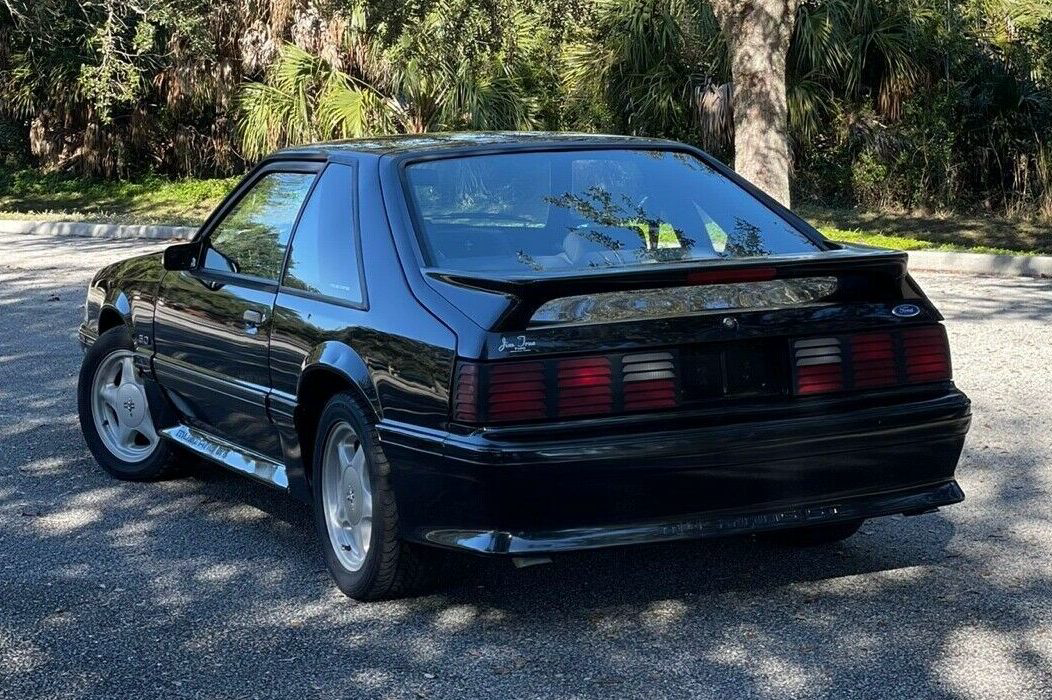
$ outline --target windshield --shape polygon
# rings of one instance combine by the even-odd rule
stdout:
[[[821,248],[741,188],[692,155],[675,151],[637,150],[580,150],[469,156],[415,163],[407,167],[408,188],[416,210],[421,242],[427,265],[474,272],[554,272],[724,258],[740,258],[813,252]]]

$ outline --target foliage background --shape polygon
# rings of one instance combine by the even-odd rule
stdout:
[[[699,144],[727,161],[733,158],[727,49],[705,0],[291,0],[0,0],[0,155],[9,174],[25,167],[99,177],[230,176],[276,146],[328,138],[459,129],[542,129],[619,132],[670,137]],[[881,207],[988,212],[1052,220],[1052,2],[1048,0],[806,0],[798,11],[790,58],[789,95],[796,200]]]

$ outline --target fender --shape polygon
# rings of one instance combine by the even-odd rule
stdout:
[[[381,414],[381,408],[375,384],[365,362],[351,347],[340,341],[330,340],[322,343],[314,348],[304,359],[304,365],[298,381],[297,398],[304,396],[304,388],[314,373],[320,371],[334,372],[346,379],[349,384],[357,390],[364,404],[371,409],[373,419],[378,420]]]
[[[137,350],[147,353],[152,352],[154,307],[158,287],[164,274],[160,253],[150,253],[115,263],[101,269],[93,278],[88,288],[81,339],[89,344],[99,332],[99,324],[104,314],[115,313],[129,329]]]
[[[112,289],[107,290],[99,314],[99,319],[107,309],[119,314],[122,318],[125,324],[131,327],[132,323],[132,313],[131,304],[126,293],[120,289]]]
[[[95,320],[95,329],[101,332],[100,324],[108,312],[117,314],[130,333],[134,349],[144,360],[144,370],[148,363],[148,358],[153,354],[153,322],[154,318],[153,295],[147,300],[142,300],[140,295],[132,291],[131,298],[125,289],[113,287],[107,291],[98,316]]]
[[[329,340],[315,347],[304,359],[297,385],[295,398],[278,391],[272,391],[269,396],[271,418],[278,430],[284,446],[290,495],[309,504],[312,498],[308,477],[311,445],[301,444],[300,430],[304,423],[313,424],[322,409],[323,403],[331,394],[332,380],[319,386],[313,380],[322,372],[342,378],[370,413],[369,418],[378,422],[380,413],[378,394],[366,364],[354,350],[342,342]]]

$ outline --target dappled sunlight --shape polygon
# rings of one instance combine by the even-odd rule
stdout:
[[[828,676],[812,666],[780,657],[777,638],[762,640],[757,636],[745,641],[727,641],[707,654],[707,659],[718,664],[736,669],[751,680],[752,685],[758,688],[778,689],[761,695],[771,697],[814,696],[818,693],[830,689]],[[762,652],[758,653],[758,644]]]
[[[269,519],[269,515],[265,512],[261,510],[249,507],[235,508],[225,508],[220,511],[213,511],[207,514],[210,519],[231,523],[247,524]]]
[[[102,510],[98,508],[82,508],[72,507],[47,513],[32,520],[32,526],[40,536],[47,537],[67,536],[102,520],[103,516]]]
[[[52,658],[38,645],[23,640],[16,630],[12,630],[0,625],[0,669],[11,668],[19,668],[24,674],[45,668]],[[0,678],[4,677],[0,672]]]
[[[134,520],[127,522],[121,523],[109,531],[111,546],[133,549],[143,547],[151,543],[151,539],[157,528],[155,522],[151,520]]]
[[[688,606],[680,600],[672,599],[671,600],[657,601],[650,603],[645,611],[640,614],[640,621],[651,633],[660,634],[672,631],[684,620],[689,611]]]
[[[239,577],[247,574],[248,570],[247,565],[243,564],[223,563],[218,563],[206,567],[196,573],[193,577],[195,581],[206,583],[221,584],[219,585],[227,584]]]
[[[123,499],[126,507],[133,507],[139,502],[141,503],[142,497],[128,499],[124,489],[117,485],[108,485],[91,489],[72,495],[69,499],[69,503],[74,506],[82,506],[90,504],[95,504],[99,502],[110,502],[118,498]]]
[[[817,596],[836,596],[857,598],[862,597],[877,598],[883,595],[890,588],[897,588],[919,582],[932,573],[932,567],[928,565],[913,565],[855,574],[851,573],[822,579],[791,584],[791,588],[805,595],[805,600],[812,600]]]
[[[976,416],[959,472],[967,501],[932,515],[875,519],[847,543],[798,551],[745,538],[661,545],[560,556],[549,565],[516,570],[506,562],[473,560],[450,585],[429,595],[373,604],[356,604],[337,593],[324,569],[309,509],[257,483],[188,460],[186,478],[151,484],[115,482],[93,463],[78,432],[72,391],[81,356],[70,333],[79,321],[79,307],[46,302],[53,287],[63,299],[77,300],[97,260],[132,252],[133,244],[103,248],[101,257],[70,255],[80,241],[51,242],[37,253],[73,263],[52,284],[0,286],[0,299],[15,299],[17,332],[0,328],[0,378],[0,597],[0,686],[16,697],[36,697],[43,677],[52,696],[104,695],[114,674],[155,679],[174,697],[209,694],[235,670],[285,696],[502,697],[512,681],[524,696],[554,696],[567,684],[604,697],[775,697],[836,695],[843,689],[879,694],[868,678],[892,679],[901,697],[1041,697],[1052,684],[1052,553],[1050,548],[1052,473],[1052,408],[1046,400],[1047,348],[1039,342],[1051,315],[1026,300],[1036,293],[1052,302],[1052,281],[1006,288],[1017,302],[995,301],[998,281],[963,283],[949,275],[920,280],[949,319],[957,378],[973,397]],[[52,311],[46,320],[34,318],[33,308]]]
[[[978,700],[1012,699],[1045,695],[1052,684],[1052,657],[1049,653],[1049,636],[1044,632],[1036,641],[1032,635],[1021,635],[982,625],[968,625],[951,633],[946,640],[938,665],[945,675],[947,685],[962,698]],[[989,681],[994,677],[998,678],[997,682]]]
[[[371,668],[360,671],[354,673],[350,680],[353,686],[362,690],[375,692],[384,690],[390,687],[394,684],[395,679],[391,673],[385,670],[378,668]],[[320,689],[316,684],[313,689]],[[426,697],[425,694],[420,697]]]
[[[452,605],[443,610],[439,611],[432,623],[436,629],[446,632],[455,632],[463,630],[476,622],[479,612],[475,605],[461,604],[459,605]]]

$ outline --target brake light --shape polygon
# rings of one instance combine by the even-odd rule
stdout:
[[[702,285],[711,284],[721,284],[738,283],[773,280],[778,275],[775,267],[763,266],[765,267],[753,267],[736,270],[732,269],[702,270],[688,272],[687,277],[688,284]]]
[[[784,361],[785,346],[780,338],[767,338],[758,350],[753,340],[642,352],[524,360],[462,361],[457,364],[450,402],[452,420],[458,423],[480,425],[596,417],[672,409],[719,400],[785,395],[811,396],[950,380],[951,376],[950,352],[942,325],[927,325],[792,340],[789,366]]]
[[[453,419],[459,422],[472,423],[477,422],[478,418],[479,374],[479,365],[470,363],[463,363],[458,366],[452,399]]]
[[[892,333],[876,333],[860,334],[851,337],[851,352],[854,386],[861,388],[868,388],[894,385],[897,381],[897,374]]]
[[[940,324],[893,331],[854,334],[847,336],[802,339],[794,342],[795,394],[810,395],[857,389],[868,389],[946,380],[952,378],[949,349],[944,329]]]
[[[508,421],[537,419],[546,417],[546,396],[544,370],[542,362],[516,362],[490,366],[488,377],[488,417],[492,420],[501,422]]]
[[[591,417],[675,407],[678,403],[676,366],[671,352],[654,352],[623,355],[602,355],[529,361],[502,361],[487,363],[462,362],[458,365],[451,401],[453,420],[465,423],[507,423],[534,420]]]
[[[603,356],[558,360],[557,365],[557,415],[561,417],[610,413],[613,407],[612,376],[610,359]]]
[[[951,365],[948,344],[944,329],[940,325],[907,330],[903,332],[902,342],[906,361],[906,374],[909,382],[922,382],[943,380],[951,378]]]

